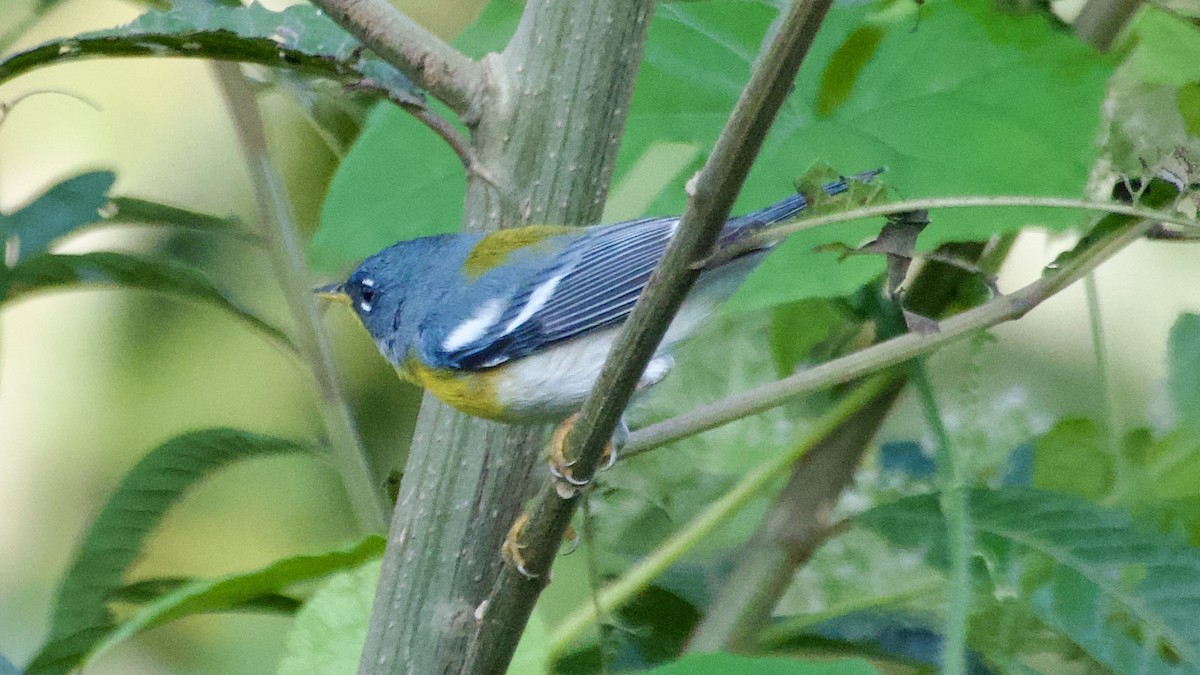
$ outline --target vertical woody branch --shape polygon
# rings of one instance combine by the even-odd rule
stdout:
[[[532,607],[516,607],[497,619],[507,627],[506,641],[484,641],[479,611],[505,565],[499,553],[505,535],[527,499],[545,479],[544,471],[533,471],[541,455],[542,428],[504,426],[470,418],[426,396],[402,482],[360,669],[360,673],[503,673]],[[480,77],[474,101],[473,148],[481,170],[469,178],[464,225],[470,229],[492,229],[534,222],[584,224],[598,221],[624,125],[652,7],[652,0],[529,0],[517,32],[503,53],[487,55],[478,65]]]
[[[577,426],[567,439],[567,457],[576,458],[575,477],[589,479],[645,367],[698,272],[693,263],[707,257],[768,131],[794,80],[803,59],[829,7],[831,0],[809,0],[793,2],[758,64],[697,182],[678,231],[604,366],[600,379],[584,406]],[[517,642],[521,627],[512,625],[511,616],[528,616],[547,579],[547,574],[580,496],[563,497],[548,483],[540,492],[528,519],[523,540],[525,564],[537,578],[529,579],[511,567],[504,568],[485,605],[476,617],[482,629],[471,656],[477,672],[498,672]]]

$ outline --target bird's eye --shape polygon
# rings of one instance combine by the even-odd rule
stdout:
[[[375,291],[370,288],[363,288],[361,292],[361,297],[362,301],[369,304],[374,302],[375,296]]]

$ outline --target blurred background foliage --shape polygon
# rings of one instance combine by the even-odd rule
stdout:
[[[1200,158],[1200,37],[1184,3],[1146,6],[1112,56],[1101,58],[1053,26],[1079,10],[1072,2],[1055,3],[1052,18],[997,13],[992,3],[949,1],[879,13],[857,4],[833,13],[741,199],[739,211],[776,199],[817,159],[849,172],[887,165],[887,181],[901,197],[995,193],[1079,196],[1090,173],[1095,194],[1181,148]],[[321,436],[312,382],[293,356],[211,305],[143,291],[72,289],[26,296],[4,303],[0,327],[0,654],[23,665],[44,639],[55,591],[82,534],[122,476],[148,451],[185,430],[223,426],[300,440]],[[940,352],[929,364],[951,435],[978,484],[1034,485],[1127,509],[1158,530],[1200,544],[1200,455],[1196,432],[1198,323],[1200,272],[1191,247],[1138,243],[1101,268],[1095,278],[1105,347],[1099,369],[1083,285],[1050,300],[1020,321]],[[91,60],[38,70],[0,86],[0,103],[39,91],[11,109],[0,127],[0,211],[11,215],[60,180],[90,169],[115,172],[112,191],[254,224],[253,199],[226,110],[207,64],[181,59]],[[276,163],[285,176],[315,269],[333,279],[359,258],[398,238],[457,228],[463,185],[458,161],[439,140],[393,107],[332,106],[305,96],[293,81],[264,78],[260,98]],[[683,182],[697,169],[739,90],[773,11],[764,3],[706,1],[662,4],[653,28],[606,219],[680,211]],[[779,377],[817,357],[848,314],[847,303],[826,297],[851,294],[883,270],[879,261],[810,252],[816,242],[861,243],[878,225],[858,223],[796,237],[765,265],[721,318],[682,348],[677,372],[633,409],[634,427]],[[223,469],[188,492],[157,529],[129,577],[217,576],[261,567],[283,557],[338,549],[359,535],[338,479],[326,464],[296,455],[256,459]],[[818,395],[621,464],[601,479],[595,539],[583,545],[606,579],[619,575],[756,466],[793,445],[829,401]],[[892,549],[887,540],[907,543],[885,514],[822,547],[776,610],[781,617],[807,617],[813,651],[873,641],[891,655],[936,636],[942,577],[936,560]],[[192,616],[145,633],[105,655],[88,672],[271,672],[302,672],[317,659],[287,636],[294,620],[278,613]],[[609,660],[624,666],[652,664],[672,655],[768,504],[766,494],[723,525],[616,618],[643,631],[609,631]],[[197,230],[114,226],[89,229],[54,247],[55,252],[122,251],[171,258],[197,267],[253,314],[279,326],[290,321],[265,255],[241,241]],[[397,380],[348,312],[333,311],[328,319],[365,447],[381,472],[399,467],[420,394]],[[1024,284],[1073,242],[1088,219],[1075,212],[978,211],[937,216],[921,247],[1022,228],[998,280],[1004,290]],[[1120,666],[1080,652],[1044,626],[1052,612],[1013,607],[1001,545],[995,543],[989,602],[973,621],[1012,629],[972,645],[1002,668],[1000,654],[1050,672]],[[929,436],[915,403],[906,398],[882,429],[882,451],[871,455],[838,509],[848,515],[930,489]],[[131,21],[146,5],[112,0],[9,0],[0,9],[5,52]],[[477,56],[503,45],[520,4],[411,0],[397,4],[440,34]],[[586,556],[562,557],[533,622],[548,631],[589,598]],[[361,608],[367,570],[328,583],[320,593]],[[905,609],[908,638],[895,637],[900,622],[837,610],[882,606],[880,596]],[[586,644],[563,660],[567,670],[594,669],[596,649]],[[329,624],[310,614],[295,620],[299,629]],[[854,92],[838,88],[861,72]],[[922,664],[937,648],[909,655]],[[957,58],[968,42],[975,59]]]

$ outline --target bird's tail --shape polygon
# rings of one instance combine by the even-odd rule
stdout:
[[[727,243],[749,232],[793,218],[808,207],[808,201],[803,194],[796,194],[764,208],[730,220],[726,226],[722,238],[722,243]],[[880,168],[843,178],[825,185],[821,188],[831,197],[849,191],[850,182],[868,182],[886,169]]]

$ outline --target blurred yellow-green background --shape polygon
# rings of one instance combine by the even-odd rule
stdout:
[[[300,364],[216,310],[159,295],[113,290],[76,290],[38,295],[6,306],[0,316],[0,651],[17,664],[25,663],[43,636],[56,585],[83,530],[125,471],[155,445],[187,429],[225,425],[302,439],[319,433],[312,381]],[[199,211],[255,219],[250,189],[229,120],[208,65],[193,60],[94,60],[41,70],[0,87],[0,102],[41,90],[72,94],[33,96],[14,108],[0,127],[0,209],[11,212],[63,177],[91,168],[112,168],[119,176],[114,192],[181,205]],[[283,555],[331,549],[358,534],[335,474],[308,458],[276,458],[240,464],[207,481],[170,512],[134,575],[214,575],[260,566]],[[1180,311],[1200,311],[1200,266],[1191,247],[1138,244],[1101,269],[1096,278],[1114,381],[1118,424],[1166,423],[1163,350],[1168,329]],[[1104,414],[1083,290],[1081,285],[1048,302],[1020,323],[995,330],[1001,341],[973,357],[960,345],[935,361],[935,373],[953,378],[968,367],[981,373],[984,409],[1018,408],[1044,424],[1063,414]],[[150,632],[88,670],[95,673],[271,672],[280,657],[288,618],[225,615],[190,618]],[[168,234],[143,228],[105,228],[71,240],[69,251],[165,249],[204,268],[211,277],[267,317],[287,321],[266,257],[201,234]],[[365,439],[380,457],[401,446],[413,421],[416,391],[397,381],[348,313],[331,312],[328,321]],[[261,97],[273,151],[286,175],[299,222],[311,232],[337,156],[286,95],[270,92]],[[140,6],[114,0],[70,0],[35,23],[14,47],[29,46],[50,38],[120,24],[138,15]],[[1000,281],[1007,290],[1028,281],[1071,240],[1032,232],[1022,235]],[[415,0],[404,6],[437,32],[450,37],[482,7],[483,0],[455,3]],[[21,21],[32,2],[5,0],[0,26]],[[922,430],[893,423],[884,436],[911,438]],[[970,410],[950,400],[947,415]]]

